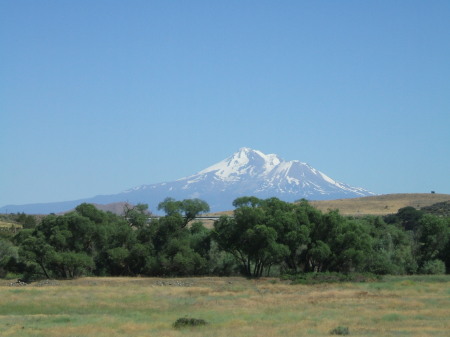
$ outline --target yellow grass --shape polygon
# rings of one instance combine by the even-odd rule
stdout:
[[[121,336],[231,336],[329,336],[329,331],[338,326],[347,326],[353,336],[449,336],[450,327],[450,277],[443,278],[443,282],[417,281],[400,278],[384,282],[349,284],[293,285],[274,279],[250,280],[239,278],[205,278],[178,279],[140,278],[87,278],[71,281],[59,281],[57,285],[40,287],[31,285],[18,288],[8,286],[5,280],[0,288],[0,336],[100,337]],[[176,330],[171,325],[180,317],[201,318],[210,323],[206,326]]]
[[[0,228],[21,228],[24,227],[20,224],[15,223],[11,222],[0,221]]]
[[[310,201],[311,205],[324,212],[325,212],[331,209],[338,209],[342,215],[383,215],[396,213],[401,208],[409,206],[419,208],[432,205],[439,202],[450,201],[450,194],[432,194],[418,193],[416,194],[391,194],[375,196],[347,199],[342,199],[326,201]]]
[[[323,212],[326,212],[330,210],[338,209],[341,214],[354,216],[361,215],[384,215],[396,213],[401,208],[411,206],[418,209],[422,207],[429,206],[439,202],[450,201],[450,194],[414,193],[404,193],[402,194],[388,194],[376,196],[365,197],[345,199],[313,201],[309,201],[310,204]],[[232,215],[234,211],[230,211],[211,213],[210,216]],[[212,222],[210,223],[205,220],[206,224],[212,227]]]

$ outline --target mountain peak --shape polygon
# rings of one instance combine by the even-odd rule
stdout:
[[[237,153],[244,152],[246,153],[254,151],[254,150],[248,147],[241,147],[238,151]]]
[[[210,173],[214,173],[217,179],[221,180],[230,181],[240,180],[238,177],[244,174],[252,176],[257,176],[262,174],[266,174],[283,161],[277,155],[271,154],[267,155],[259,151],[247,147],[243,147],[229,157],[216,164],[213,165],[199,172],[197,175],[200,175]]]
[[[147,203],[153,211],[157,204],[167,197],[172,197],[176,199],[200,198],[208,202],[212,212],[232,209],[232,201],[238,197],[251,195],[261,198],[277,197],[285,201],[293,201],[303,198],[311,200],[327,200],[366,196],[374,194],[362,188],[353,187],[335,180],[307,164],[297,160],[285,161],[275,154],[264,154],[263,152],[246,147],[243,147],[227,158],[193,175],[179,179],[175,181],[149,185],[142,185],[114,195],[101,195],[91,198],[81,199],[76,201],[47,204],[34,205],[33,213],[60,212],[74,207],[82,202],[99,203],[107,203],[125,201],[132,203]],[[8,206],[12,211],[25,212],[30,209],[24,206],[14,207]],[[38,208],[44,210],[45,206],[45,212],[39,212]]]

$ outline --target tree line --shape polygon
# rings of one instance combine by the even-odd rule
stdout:
[[[80,204],[74,211],[61,215],[47,215],[36,224],[29,225],[14,235],[2,233],[0,239],[0,276],[17,275],[25,279],[52,278],[73,278],[86,275],[109,276],[154,276],[233,275],[240,274],[250,277],[273,276],[311,272],[367,272],[377,274],[435,274],[450,271],[450,218],[429,214],[411,207],[402,208],[395,214],[387,216],[344,217],[336,209],[324,213],[314,208],[305,199],[293,204],[275,198],[261,199],[254,197],[239,197],[233,203],[234,208],[233,216],[223,216],[215,222],[213,228],[205,228],[201,222],[194,220],[198,215],[210,211],[207,202],[197,199],[188,199],[180,201],[169,198],[160,203],[157,208],[166,214],[160,217],[149,217],[148,206],[144,204],[126,208],[123,216],[99,210],[90,204]],[[26,216],[22,216],[29,223],[33,222]]]

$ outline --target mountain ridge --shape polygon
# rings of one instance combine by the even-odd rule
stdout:
[[[238,197],[246,195],[252,195],[260,198],[277,197],[286,201],[292,201],[304,198],[310,200],[320,200],[350,198],[373,195],[375,194],[360,187],[354,187],[335,180],[306,163],[296,160],[286,161],[275,154],[267,154],[247,147],[243,147],[229,157],[194,174],[174,181],[138,186],[116,194],[108,195],[98,195],[90,198],[54,203],[45,203],[26,205],[10,205],[0,208],[0,213],[9,208],[12,212],[41,213],[61,212],[70,209],[83,202],[106,204],[115,202],[146,203],[150,205],[150,210],[154,212],[158,203],[167,197],[172,197],[176,199],[199,198],[209,203],[212,212],[230,209],[233,200]]]

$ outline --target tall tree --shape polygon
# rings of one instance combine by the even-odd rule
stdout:
[[[141,228],[147,224],[150,216],[151,216],[151,214],[148,210],[148,204],[138,204],[135,206],[130,205],[126,204],[124,207],[124,216],[130,225],[131,226],[137,228]]]
[[[239,207],[234,210],[234,218],[223,216],[214,224],[213,239],[218,243],[219,247],[233,255],[240,263],[243,273],[248,276],[259,277],[263,274],[264,270],[270,268],[271,265],[281,262],[289,253],[289,248],[285,245],[278,242],[277,239],[278,235],[276,230],[267,224],[267,218],[263,208],[261,206],[263,201],[256,198],[247,199],[243,198],[239,198],[233,204]]]
[[[209,212],[210,209],[208,204],[204,201],[199,199],[185,199],[181,201],[178,201],[172,198],[167,198],[158,205],[158,210],[163,210],[167,216],[182,216],[184,220],[181,225],[181,227],[185,227],[188,223],[196,218],[200,214],[204,213]]]
[[[438,259],[445,259],[446,254],[445,249],[449,240],[450,234],[450,230],[446,219],[426,213],[420,220],[417,232],[417,245],[419,266],[423,267],[426,262]]]

